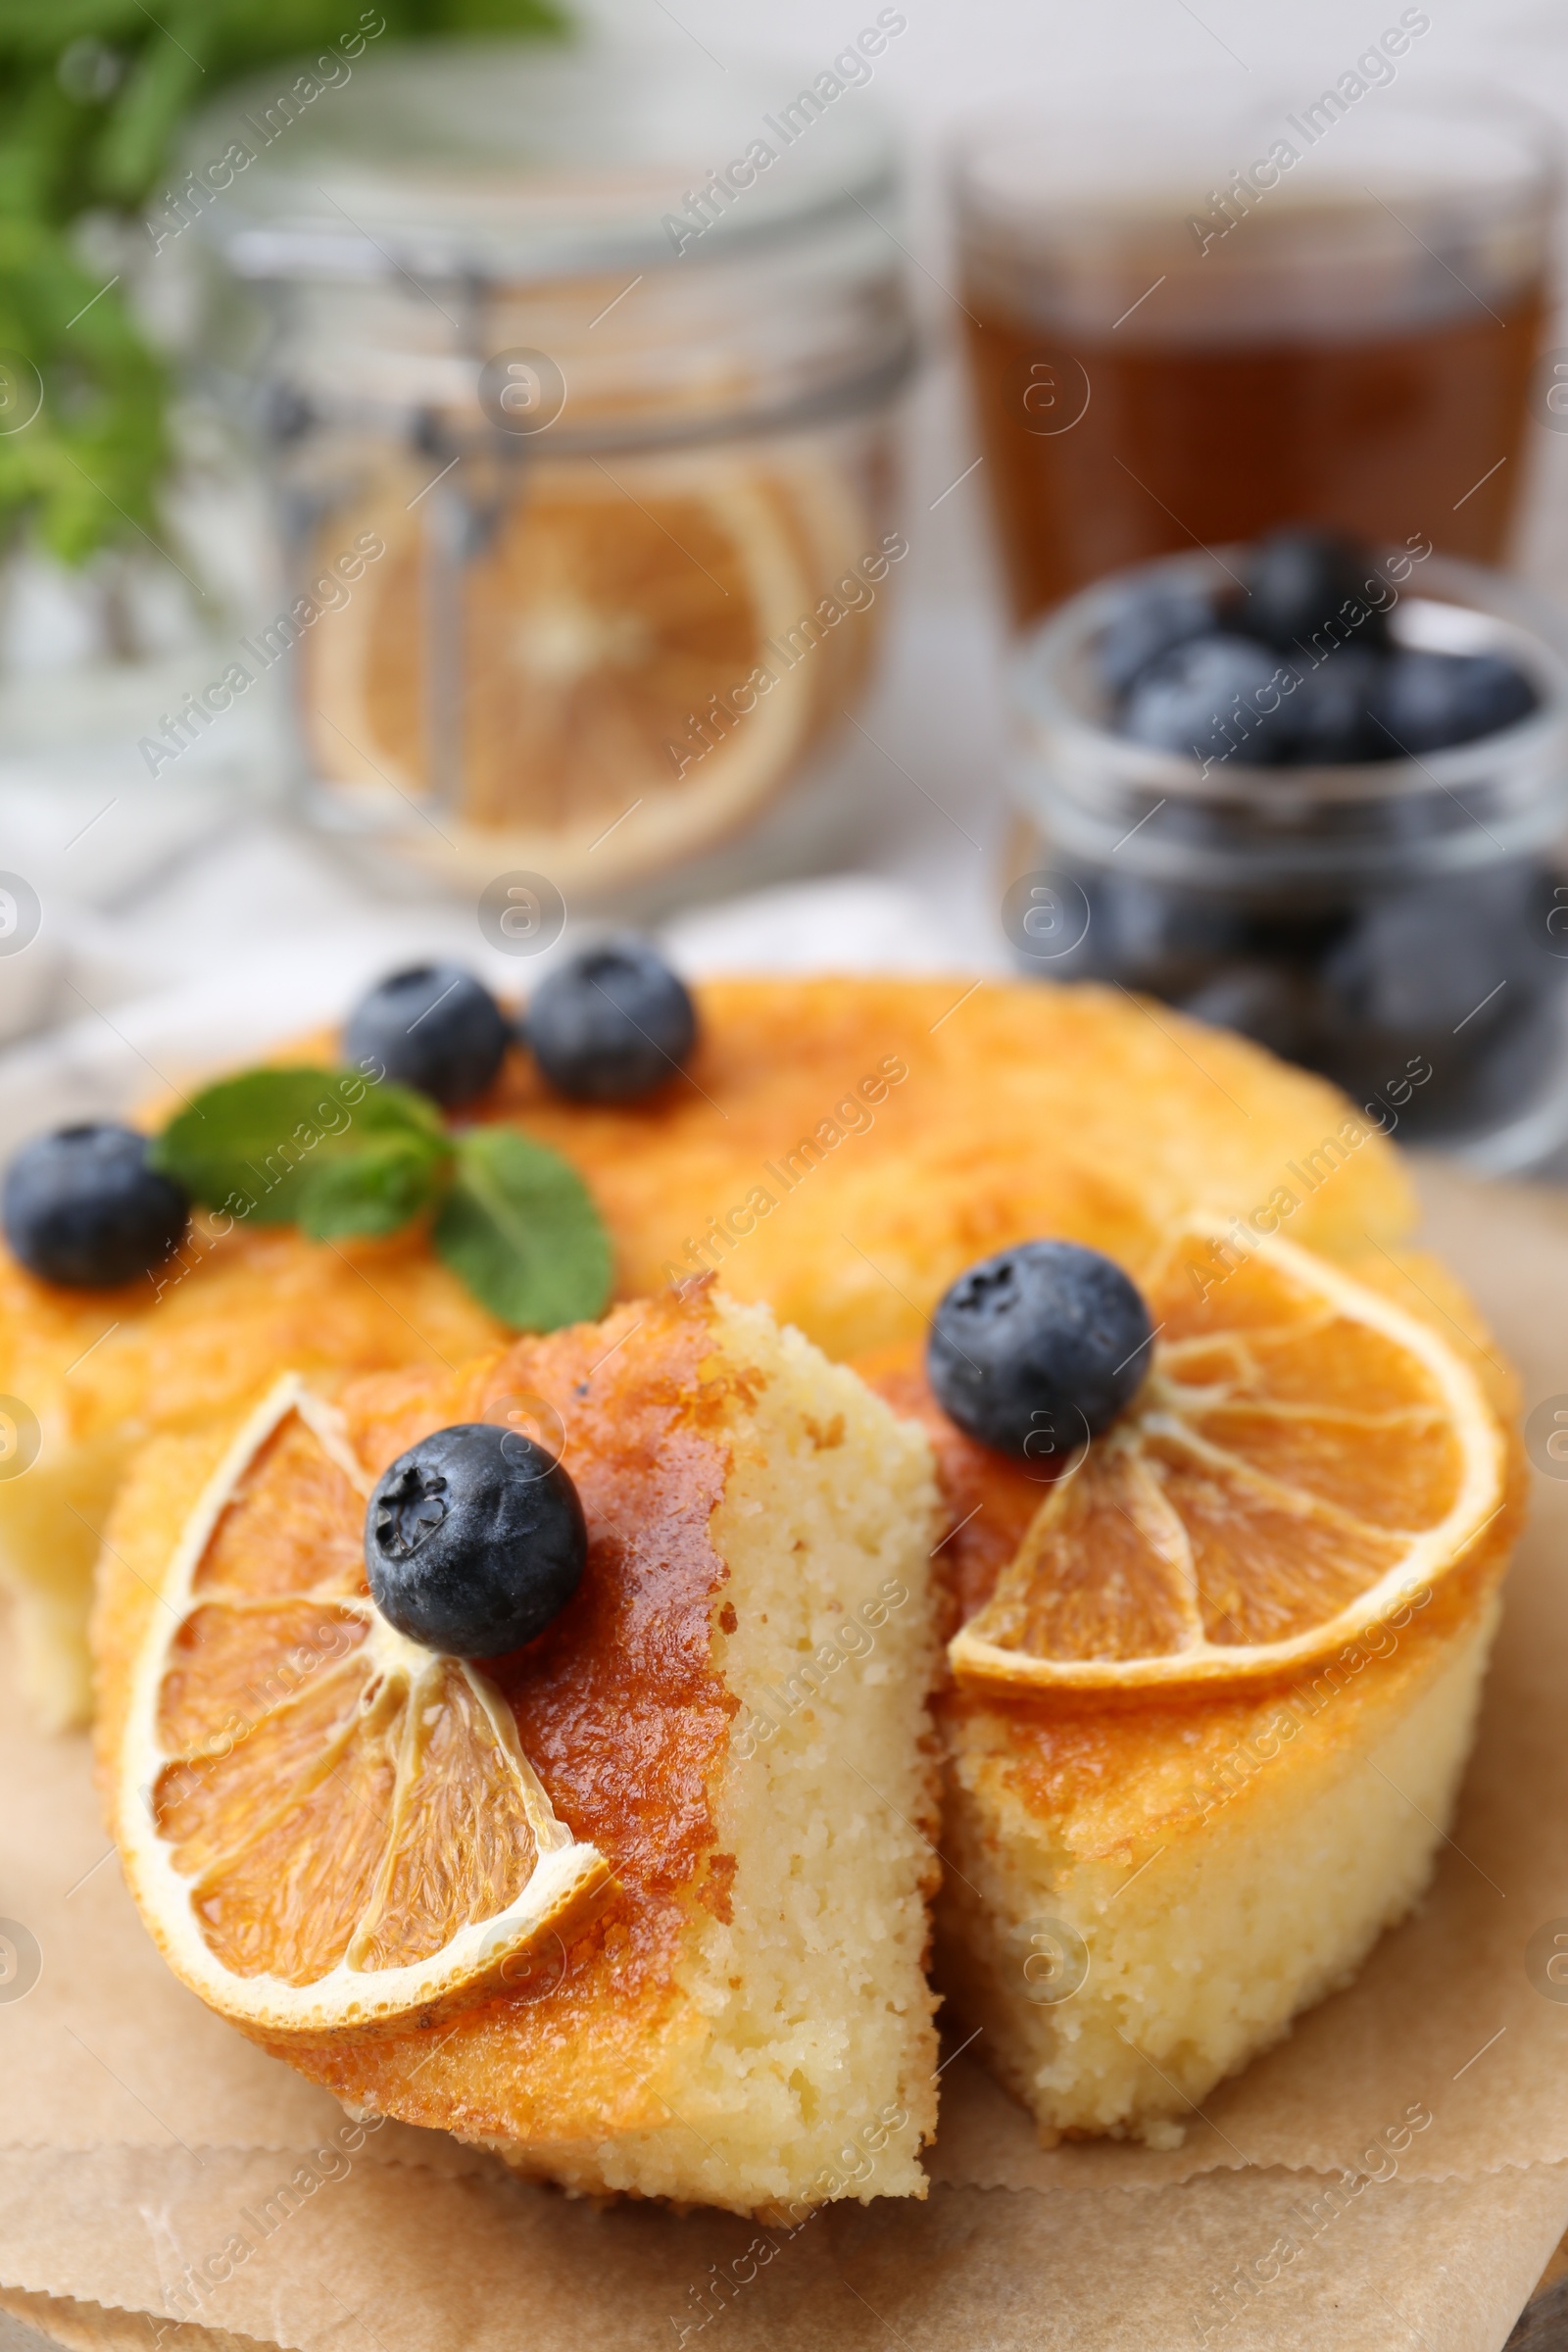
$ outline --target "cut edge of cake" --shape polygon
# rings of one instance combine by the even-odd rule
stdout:
[[[649,2082],[665,2120],[608,2137],[542,2143],[491,2142],[514,2170],[587,2193],[632,2192],[794,2221],[834,2199],[926,2195],[919,2149],[935,2135],[938,1998],[927,1984],[928,1901],[936,1886],[937,1770],[927,1701],[939,1666],[929,1568],[941,1513],[926,1439],[768,1309],[712,1296],[716,1369],[726,1374],[729,1475],[710,1531],[730,1574],[713,1604],[714,1656],[739,1706],[713,1806],[717,1847],[736,1858],[724,1919],[694,1903],[678,1977],[691,2031],[672,2037]]]
[[[938,1976],[968,2027],[984,2027],[986,2063],[1033,2113],[1046,2146],[1062,2136],[1136,2136],[1156,2147],[1174,2147],[1208,2091],[1284,2036],[1301,2011],[1350,1982],[1380,1936],[1406,1916],[1424,1893],[1459,1792],[1500,1608],[1494,1575],[1455,1626],[1430,1637],[1415,1675],[1372,1657],[1358,1680],[1323,1692],[1303,1683],[1260,1698],[1256,1733],[1236,1743],[1237,1772],[1204,1788],[1194,1779],[1167,1812],[1171,1758],[1129,1754],[1129,1799],[1145,1778],[1152,1819],[1147,1836],[1084,1850],[1063,1811],[1026,1797],[981,1721],[950,1741],[943,1844],[951,1863],[937,1910]]]

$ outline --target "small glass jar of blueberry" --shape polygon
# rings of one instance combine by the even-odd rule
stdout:
[[[1446,1144],[1494,1170],[1535,1165],[1568,1139],[1568,1063],[1560,984],[1568,967],[1568,869],[1558,859],[1568,809],[1568,620],[1516,582],[1436,554],[1423,534],[1384,552],[1300,527],[1256,544],[1160,561],[1074,597],[1027,641],[1015,673],[1020,744],[1013,781],[1027,825],[1003,912],[1019,964],[1049,977],[1101,979],[1156,997],[1331,1077],[1400,1140]]]

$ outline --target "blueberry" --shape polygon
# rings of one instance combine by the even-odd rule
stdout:
[[[1355,763],[1396,756],[1389,738],[1372,718],[1386,662],[1382,656],[1358,645],[1341,644],[1314,667],[1301,663],[1299,683],[1288,701],[1292,760],[1298,764],[1333,764]]]
[[[1271,764],[1286,755],[1290,734],[1289,703],[1276,680],[1281,665],[1272,654],[1245,638],[1219,634],[1178,647],[1149,666],[1136,681],[1123,707],[1119,729],[1129,738],[1164,751],[1245,765]]]
[[[513,1649],[536,1637],[573,1597],[582,1577],[588,1547],[584,1516],[573,1481],[547,1450],[517,1431],[481,1422],[448,1426],[421,1440],[392,1463],[372,1491],[366,1518],[365,1553],[371,1595],[382,1614],[402,1635],[432,1649],[468,1657],[490,1657]]]
[[[932,1391],[950,1417],[978,1442],[1025,1459],[1066,1452],[1105,1428],[1132,1398],[1148,1370],[1152,1328],[1143,1296],[1118,1266],[1100,1252],[1067,1241],[1037,1241],[1016,1246],[971,1266],[947,1292],[938,1306],[926,1351]]]
[[[1247,594],[1233,600],[1224,624],[1288,654],[1305,652],[1318,632],[1327,632],[1325,643],[1343,642],[1348,630],[1359,647],[1376,650],[1388,642],[1386,615],[1367,601],[1368,581],[1379,595],[1372,562],[1366,551],[1339,533],[1295,526],[1274,533],[1257,545],[1248,565]]]
[[[6,1238],[16,1258],[30,1272],[47,1281],[75,1288],[108,1288],[122,1284],[166,1260],[178,1246],[186,1227],[190,1201],[179,1186],[148,1164],[148,1138],[116,1123],[91,1123],[64,1128],[29,1142],[16,1154],[6,1173],[0,1206]]]
[[[639,1099],[666,1081],[685,1063],[697,1037],[696,1012],[686,988],[649,942],[627,933],[576,954],[539,985],[527,1009],[527,1039],[544,1076],[564,1095],[586,1102],[616,1102]]]
[[[1375,711],[1387,730],[1384,740],[1414,756],[1468,743],[1516,724],[1537,708],[1537,694],[1528,679],[1508,662],[1494,655],[1457,655],[1403,649],[1393,654],[1386,665]]]
[[[1463,1023],[1466,1047],[1509,1006],[1499,984],[1520,977],[1519,951],[1528,941],[1529,898],[1521,891],[1518,867],[1495,866],[1479,874],[1438,875],[1386,892],[1362,905],[1352,928],[1325,965],[1325,978],[1350,1026],[1387,1034],[1453,1038]]]
[[[1212,632],[1217,625],[1211,602],[1196,590],[1147,582],[1130,586],[1118,596],[1095,650],[1101,677],[1111,697],[1119,699],[1151,663],[1179,645]]]
[[[1134,983],[1163,993],[1167,983],[1178,988],[1189,970],[1237,953],[1246,936],[1245,915],[1233,902],[1172,887],[1135,873],[1112,872],[1103,879],[1097,907],[1109,971],[1138,975]]]
[[[1319,1004],[1310,976],[1284,963],[1243,962],[1214,977],[1183,1001],[1181,1009],[1208,1025],[1236,1030],[1285,1058],[1300,1060],[1311,1044]]]
[[[450,962],[415,966],[384,978],[360,1001],[344,1027],[344,1053],[350,1062],[378,1061],[391,1081],[418,1089],[448,1108],[463,1105],[487,1091],[498,1073],[511,1034],[506,1016],[488,991],[466,969]]]

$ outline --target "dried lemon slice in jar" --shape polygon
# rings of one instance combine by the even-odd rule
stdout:
[[[886,614],[887,559],[877,564],[878,543],[869,484],[857,481],[851,468],[808,449],[774,455],[762,479],[787,531],[808,586],[808,599],[826,597],[828,612],[839,612],[840,619],[828,621],[814,641],[810,662],[813,709],[809,737],[812,744],[843,724],[846,711],[858,709],[881,644]]]
[[[369,1481],[341,1439],[333,1413],[288,1373],[241,1428],[181,1531],[137,1657],[114,1790],[114,1830],[131,1890],[168,1962],[188,1985],[232,2022],[261,2036],[326,2035],[455,2008],[510,1982],[520,1954],[582,1922],[612,1879],[607,1860],[562,1826],[519,1746],[511,1708],[474,1664],[423,1648],[394,1632],[368,1598],[362,1531]]]
[[[733,831],[784,786],[808,742],[832,666],[804,538],[764,471],[709,458],[551,463],[502,476],[483,499],[466,490],[473,548],[453,575],[460,584],[443,612],[431,554],[444,493],[399,473],[330,527],[333,547],[366,528],[386,543],[341,611],[325,614],[304,642],[304,705],[313,753],[323,777],[403,794],[431,819],[406,826],[407,847],[433,865],[488,878],[505,862],[547,873],[560,889],[613,886],[702,851]],[[455,725],[438,747],[433,672],[449,660]]]
[[[961,1683],[1020,1696],[1061,1689],[1178,1690],[1301,1671],[1476,1557],[1489,1533],[1500,1544],[1509,1469],[1506,1436],[1472,1368],[1440,1333],[1353,1276],[1276,1236],[1239,1246],[1219,1228],[1197,1227],[1176,1238],[1147,1293],[1157,1335],[1150,1374],[1130,1408],[1054,1481],[987,1602],[951,1642],[951,1664]]]

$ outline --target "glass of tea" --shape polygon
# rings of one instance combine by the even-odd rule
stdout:
[[[1526,106],[1479,91],[1418,97],[1401,79],[1431,19],[1413,7],[1332,84],[1225,113],[1205,90],[1167,89],[1094,107],[1024,106],[971,127],[956,167],[963,304],[990,498],[1014,614],[1020,624],[1100,576],[1165,553],[1249,540],[1280,524],[1310,521],[1391,544],[1421,532],[1442,552],[1490,564],[1502,558],[1520,494],[1527,389],[1539,351],[1558,171],[1554,128]]]

